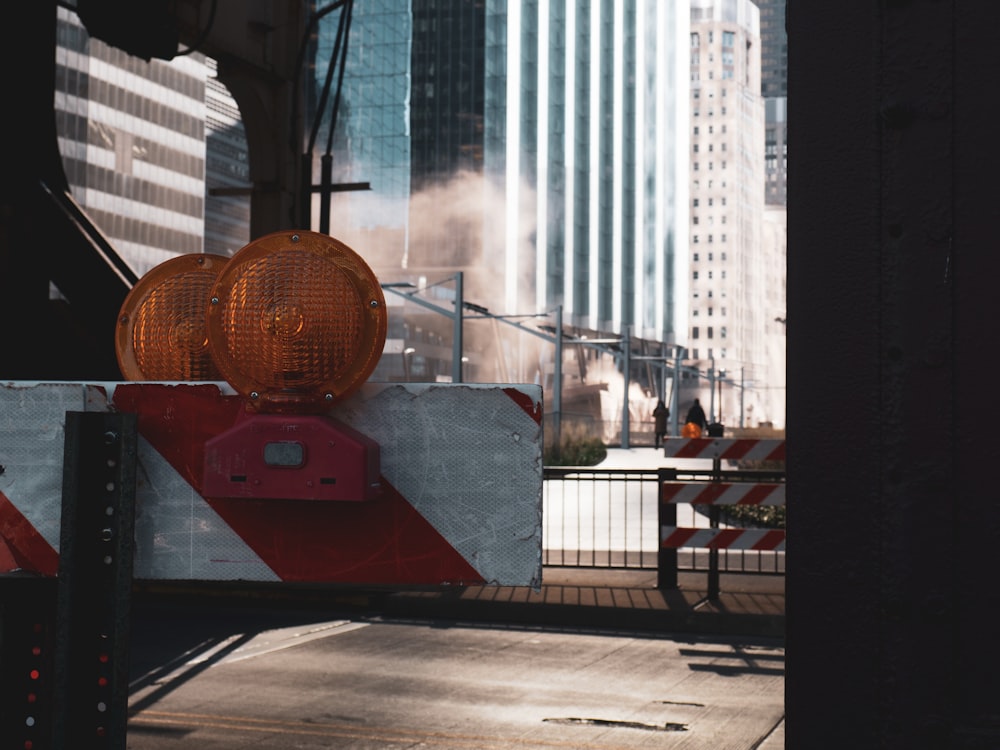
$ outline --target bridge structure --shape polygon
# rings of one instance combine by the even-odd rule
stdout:
[[[993,38],[1000,25],[1000,5],[989,3],[890,2],[854,5],[790,4],[785,22],[789,46],[788,292],[787,488],[799,498],[788,517],[795,542],[790,552],[786,738],[791,747],[994,747],[1000,738],[990,685],[1000,671],[988,612],[996,596],[990,575],[998,512],[992,474],[998,406],[989,396],[989,343],[1000,339],[1000,318],[992,307],[1000,255],[989,251],[995,241],[995,177],[1000,171],[992,119],[983,114],[983,93],[994,85]],[[104,339],[133,280],[66,197],[66,182],[58,154],[53,113],[55,0],[5,4],[0,64],[16,115],[0,119],[0,316],[5,322],[0,362],[2,380],[104,382],[119,379],[111,343]],[[313,188],[303,176],[298,124],[284,114],[300,110],[295,82],[297,51],[310,23],[310,3],[248,3],[237,0],[130,3],[77,0],[93,34],[145,58],[196,43],[220,62],[219,70],[243,111],[252,153],[251,237],[301,225],[304,196]],[[834,702],[815,689],[818,674],[826,684],[846,685]],[[50,305],[50,286],[55,284],[72,315]]]

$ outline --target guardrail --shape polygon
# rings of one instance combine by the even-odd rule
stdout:
[[[544,472],[543,525],[543,564],[553,566],[627,568],[658,570],[658,585],[665,588],[676,586],[677,571],[707,573],[715,581],[719,571],[783,576],[785,556],[782,545],[770,543],[779,536],[763,529],[744,529],[739,535],[727,509],[735,505],[780,505],[784,499],[783,447],[776,440],[766,447],[756,440],[699,439],[669,438],[664,449],[667,456],[677,459],[675,467],[640,469],[611,469],[596,467],[545,467]],[[781,470],[741,468],[723,470],[722,466],[756,465],[765,461]],[[663,528],[672,528],[677,534],[664,538]],[[767,539],[769,543],[750,543],[754,537]],[[650,452],[659,464],[661,454]]]
[[[717,598],[720,592],[719,579],[719,550],[765,551],[783,552],[785,548],[785,529],[720,527],[720,509],[728,505],[785,506],[785,470],[752,470],[722,471],[722,461],[783,463],[785,458],[785,442],[777,439],[710,438],[670,438],[665,441],[664,453],[667,457],[711,460],[712,467],[708,477],[697,481],[677,481],[676,473],[669,469],[662,470],[658,481],[661,548],[658,563],[658,589],[677,588],[677,550],[686,546],[708,549],[708,599]],[[676,509],[678,504],[708,507],[709,528],[677,526]]]

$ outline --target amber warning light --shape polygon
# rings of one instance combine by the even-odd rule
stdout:
[[[376,367],[386,341],[387,310],[379,282],[363,259],[348,246],[326,235],[303,230],[273,233],[252,242],[221,264],[215,256],[182,256],[159,265],[138,281],[122,307],[116,344],[123,376],[132,380],[225,380],[243,397],[246,407],[232,428],[206,442],[203,489],[206,496],[324,500],[366,500],[380,495],[379,446],[373,440],[326,414],[331,406],[359,388]],[[156,370],[138,365],[149,360],[161,365]]]

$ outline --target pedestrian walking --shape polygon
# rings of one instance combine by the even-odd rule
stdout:
[[[698,398],[695,398],[685,417],[685,425],[695,425],[698,429],[698,437],[707,429],[707,418]]]
[[[667,433],[667,420],[669,417],[669,410],[662,399],[659,399],[656,406],[653,411],[654,423],[654,447],[659,448]]]

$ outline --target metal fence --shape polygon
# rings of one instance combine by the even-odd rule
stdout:
[[[712,470],[605,469],[588,467],[545,467],[543,476],[543,565],[555,566],[605,568],[633,568],[658,569],[663,561],[661,546],[661,524],[704,528],[727,527],[726,520],[717,507],[687,505],[659,506],[660,484],[667,477],[694,482],[707,482],[713,479]],[[785,551],[724,549],[714,551],[693,547],[676,549],[676,570],[708,573],[716,563],[720,571],[778,575],[785,574]]]

